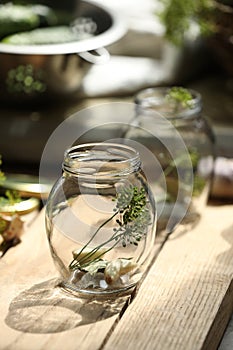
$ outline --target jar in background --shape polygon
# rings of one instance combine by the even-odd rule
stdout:
[[[168,231],[172,231],[178,223],[188,224],[197,222],[207,201],[214,165],[214,137],[211,129],[202,113],[202,101],[201,96],[197,91],[182,89],[192,96],[187,103],[178,101],[170,96],[171,88],[159,88],[142,89],[135,97],[136,108],[135,117],[130,128],[129,127],[124,137],[138,142],[145,145],[154,155],[159,165],[159,171],[155,174],[155,167],[151,166],[151,170],[153,173],[152,189],[158,206],[158,223],[160,228],[166,227]]]
[[[147,181],[141,169],[141,162],[138,153],[131,147],[113,143],[93,143],[75,146],[69,149],[65,153],[63,165],[63,174],[51,190],[46,207],[46,228],[52,256],[62,278],[61,286],[66,290],[76,295],[93,295],[97,296],[121,294],[136,286],[147,266],[151,250],[154,242],[156,225],[156,216],[153,196],[148,186]]]

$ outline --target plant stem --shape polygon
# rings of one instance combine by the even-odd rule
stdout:
[[[75,259],[71,262],[70,266],[72,265],[73,261],[77,261],[80,254],[84,251],[94,238],[103,226],[104,226],[109,222],[118,214],[119,214],[119,211],[116,211],[112,216],[102,223],[94,233],[87,243],[85,244],[79,252]],[[85,260],[90,257],[101,247],[105,244],[109,242],[108,241],[103,244],[95,248],[90,252],[83,258],[79,261],[79,262],[85,259]],[[115,234],[114,234],[111,239],[116,236],[115,235]],[[102,256],[103,254],[99,255]]]
[[[172,162],[173,164],[170,163],[165,169],[163,173],[165,175],[163,176],[168,176],[173,170],[174,168],[178,166],[185,160],[186,160],[186,155],[184,154],[183,156],[183,154],[178,157]]]
[[[142,187],[139,191],[138,187],[132,186],[121,191],[117,197],[118,201],[115,210],[112,215],[99,226],[88,241],[82,248],[81,250],[73,253],[73,259],[69,266],[71,270],[79,269],[81,270],[95,262],[98,262],[102,256],[111,250],[122,241],[123,247],[127,246],[125,240],[131,244],[137,245],[141,237],[144,233],[140,225],[134,224],[137,226],[131,227],[133,221],[138,218],[142,214],[147,202],[146,201],[145,191]],[[112,235],[106,241],[93,248],[87,248],[92,243],[94,238],[103,227],[119,214],[119,218],[115,221],[119,225],[117,229],[114,226]],[[148,225],[148,219],[146,215],[147,222],[143,224]],[[135,232],[135,229],[139,230],[139,232]],[[130,227],[126,226],[130,223]],[[144,222],[143,216],[141,219]],[[110,242],[110,246],[106,246],[109,244]]]
[[[115,235],[119,232],[120,228],[109,238],[109,239],[98,246],[94,248],[81,259],[80,260],[76,260],[79,255],[74,259],[72,261],[70,264],[70,268],[72,268],[72,269],[76,267],[85,266],[85,262],[85,261],[89,259],[100,249],[110,242],[114,240],[116,240],[116,243],[112,246],[98,255],[93,261],[100,259],[103,255],[109,251],[117,245],[122,235],[122,233]],[[87,266],[90,262],[87,262]],[[87,246],[86,244],[85,248]]]
[[[109,218],[98,227],[98,228],[94,233],[90,239],[82,248],[76,258],[77,259],[84,250],[91,242],[93,239],[97,234],[103,226],[104,226],[114,218],[119,212],[118,210],[117,212],[116,212]]]

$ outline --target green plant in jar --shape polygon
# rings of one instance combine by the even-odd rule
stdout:
[[[181,87],[174,86],[168,90],[166,97],[169,102],[174,102],[174,113],[178,113],[179,109],[186,108],[192,109],[193,105],[193,98],[191,94],[188,89]],[[195,196],[201,193],[205,185],[205,181],[196,173],[198,164],[200,157],[198,150],[194,147],[189,147],[188,150],[195,176],[194,175],[193,191],[193,195]],[[171,162],[164,172],[165,176],[169,175],[169,174],[175,166],[180,165],[182,166],[183,157],[182,154],[179,158]]]
[[[174,112],[176,114],[184,108],[193,109],[193,97],[189,90],[183,87],[178,86],[174,86],[167,90],[166,98],[169,102],[173,104]],[[198,174],[198,164],[200,160],[201,156],[197,148],[195,147],[188,147],[187,149],[189,154],[193,169],[194,176],[193,181],[193,191],[192,196],[199,196],[205,187],[206,181],[203,177]],[[182,162],[186,160],[186,155],[181,155],[176,159],[171,161],[164,171],[164,175],[167,177],[174,171],[177,166],[183,166]],[[178,184],[174,187],[178,189]]]
[[[106,252],[111,250],[121,242],[122,247],[126,247],[128,243],[136,246],[147,233],[148,227],[151,223],[151,218],[150,213],[146,205],[147,203],[144,188],[140,189],[134,186],[129,187],[122,187],[118,193],[116,199],[117,203],[113,214],[99,226],[90,239],[83,247],[80,251],[73,251],[73,259],[69,267],[72,271],[78,270],[88,272],[92,275],[94,275],[99,271],[104,271],[104,274],[106,282],[111,284],[117,280],[122,275],[137,267],[137,263],[132,263],[130,259],[119,258],[113,261],[103,260],[104,256]],[[115,217],[118,228],[114,227],[112,236],[108,238],[108,240],[91,249],[88,249],[89,245],[101,229]],[[110,243],[111,245],[107,250],[103,248]]]
[[[150,262],[150,256],[153,246],[157,220],[155,202],[146,177],[141,168],[141,161],[138,152],[133,148],[120,143],[98,143],[82,144],[72,147],[65,152],[63,167],[63,173],[51,190],[46,206],[46,228],[50,248],[54,262],[61,276],[61,286],[68,292],[89,295],[111,295],[128,291],[136,286]]]
[[[211,129],[202,113],[202,102],[201,95],[196,91],[179,86],[174,86],[170,87],[158,87],[141,90],[135,97],[136,109],[135,118],[138,124],[129,128],[125,137],[139,142],[148,148],[156,161],[148,159],[148,168],[151,169],[154,163],[155,167],[151,171],[153,194],[160,193],[157,197],[158,208],[161,213],[159,216],[159,226],[162,230],[167,224],[171,218],[172,223],[169,228],[175,227],[173,223],[177,223],[189,217],[192,222],[200,217],[203,207],[206,203],[213,169],[214,153],[214,140]]]

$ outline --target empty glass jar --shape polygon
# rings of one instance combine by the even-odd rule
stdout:
[[[184,224],[193,223],[197,222],[203,210],[203,207],[207,202],[214,163],[214,139],[213,134],[202,112],[202,99],[198,92],[181,88],[162,88],[158,87],[143,90],[136,95],[135,99],[136,107],[135,118],[125,134],[125,138],[137,141],[139,143],[144,145],[150,150],[157,162],[157,168],[152,164],[148,164],[152,178],[152,188],[158,207],[158,221],[160,229],[166,227],[168,231],[172,231],[181,221]]]
[[[141,162],[138,153],[131,147],[113,143],[92,143],[72,147],[65,152],[62,176],[56,183],[50,193],[46,207],[46,228],[52,256],[62,278],[61,286],[72,293],[80,295],[116,295],[129,290],[137,284],[146,268],[154,241],[156,225],[156,216],[153,196],[148,186],[147,181],[141,169]]]

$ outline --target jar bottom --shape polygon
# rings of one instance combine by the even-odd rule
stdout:
[[[101,289],[103,290],[97,289],[84,289],[80,288],[75,285],[65,281],[61,281],[58,286],[64,291],[76,297],[85,298],[89,298],[93,297],[98,298],[114,298],[121,297],[132,294],[138,283],[136,282],[118,289],[106,289],[108,290]]]
[[[101,269],[97,271],[87,271],[79,269],[72,270],[68,273],[64,274],[60,284],[62,288],[73,294],[88,296],[116,296],[124,294],[131,291],[138,284],[142,277],[144,269],[142,267],[138,267],[130,272],[125,270],[120,273],[117,269],[112,267],[107,274],[105,270]]]

